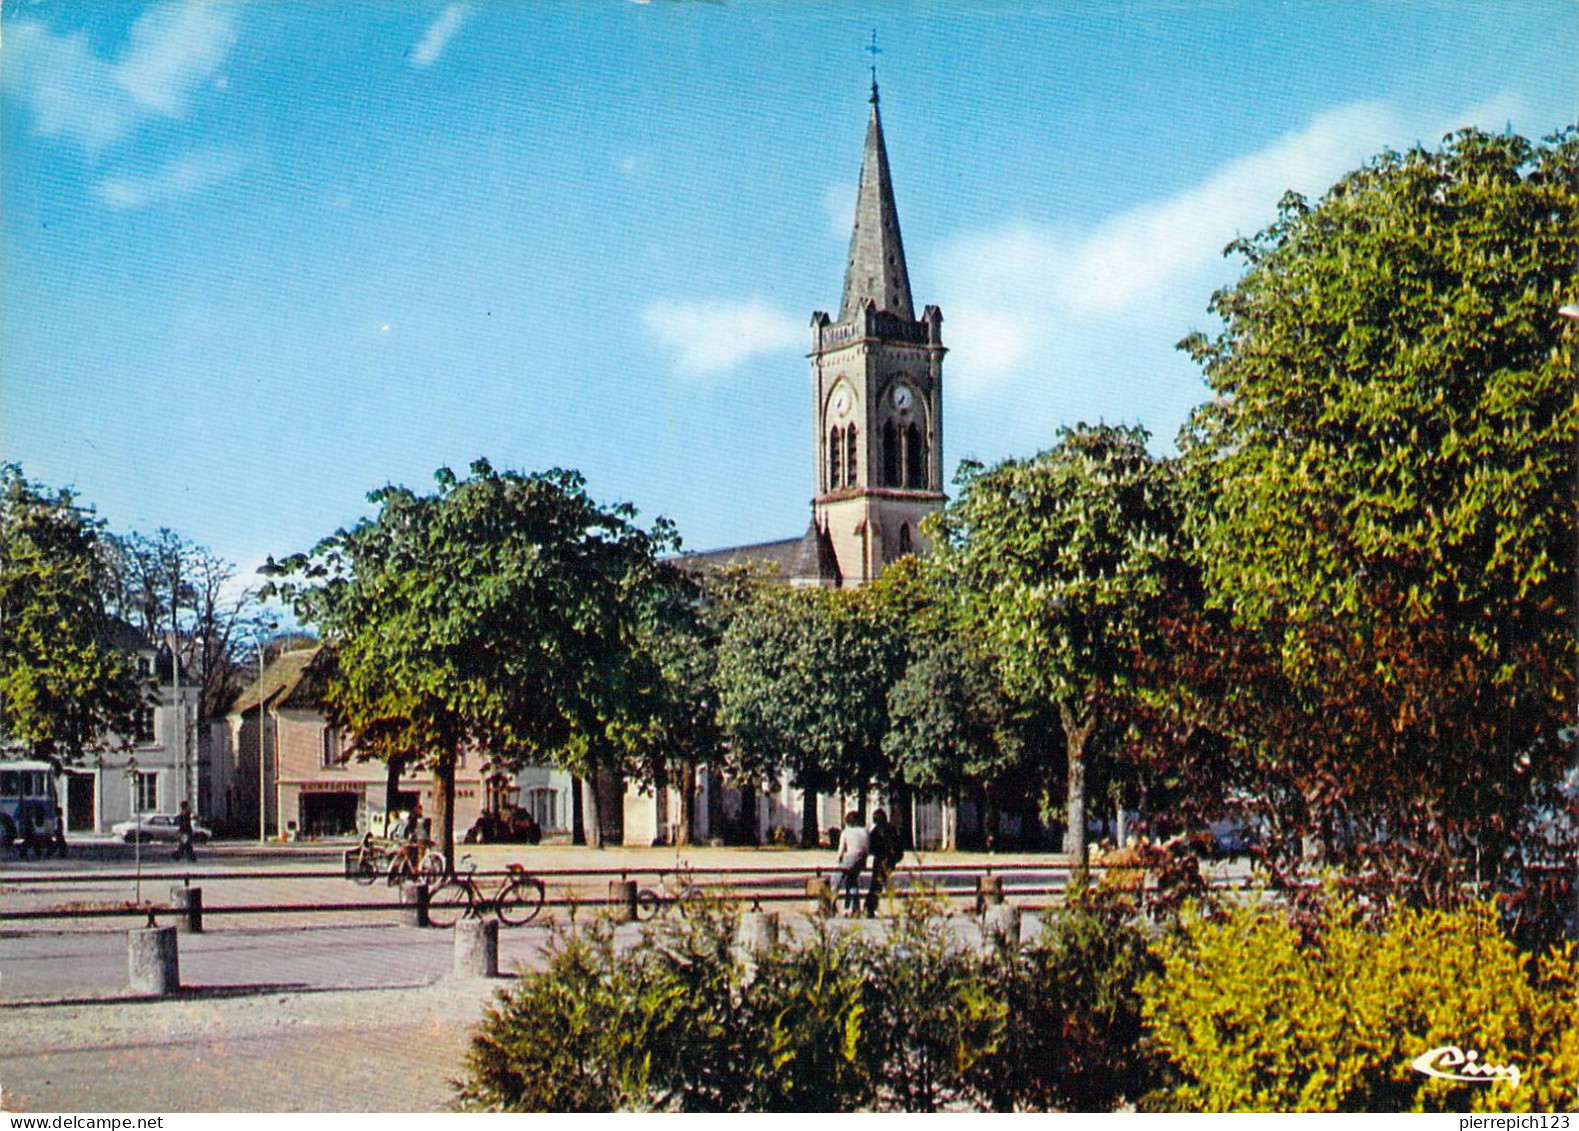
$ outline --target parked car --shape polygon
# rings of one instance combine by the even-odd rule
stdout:
[[[1231,819],[1212,823],[1209,832],[1212,853],[1219,857],[1230,858],[1247,855],[1259,845],[1259,837],[1254,827],[1239,820]]]
[[[179,836],[179,817],[174,814],[144,814],[137,820],[129,820],[116,823],[111,828],[112,834],[121,838],[128,844],[138,840],[176,843]],[[208,841],[212,835],[210,830],[194,821],[192,827],[193,842],[200,843]]]

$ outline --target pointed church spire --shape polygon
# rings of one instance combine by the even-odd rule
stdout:
[[[869,300],[879,309],[913,322],[914,312],[880,117],[878,90],[874,71],[870,115],[842,303],[839,321],[846,321],[856,316],[864,300]]]

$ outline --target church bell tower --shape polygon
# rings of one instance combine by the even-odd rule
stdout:
[[[932,304],[915,316],[880,116],[878,90],[874,77],[862,169],[841,305],[837,321],[821,310],[813,315],[811,360],[816,438],[817,490],[808,541],[815,539],[823,565],[815,583],[828,587],[855,587],[871,581],[893,560],[927,549],[918,529],[921,518],[943,506],[941,368],[946,351],[941,339],[942,313]]]

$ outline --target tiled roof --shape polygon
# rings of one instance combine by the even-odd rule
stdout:
[[[265,668],[262,680],[256,680],[241,692],[230,707],[230,714],[243,714],[256,708],[261,698],[276,707],[309,707],[317,705],[319,687],[315,662],[322,648],[311,648],[283,653]]]

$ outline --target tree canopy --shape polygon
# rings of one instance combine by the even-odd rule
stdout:
[[[270,568],[291,581],[282,587],[303,619],[319,626],[334,658],[325,693],[332,713],[378,756],[411,758],[432,767],[444,805],[440,815],[447,855],[453,855],[453,769],[462,750],[475,749],[502,768],[533,758],[554,761],[580,776],[617,768],[629,731],[646,723],[659,675],[650,655],[637,645],[657,555],[673,541],[672,529],[663,519],[644,531],[628,505],[600,506],[590,497],[580,474],[559,470],[530,474],[497,471],[478,460],[464,479],[440,468],[435,493],[423,496],[403,487],[386,487],[370,495],[380,513]]]
[[[1212,601],[1265,643],[1282,676],[1246,689],[1263,695],[1265,728],[1245,738],[1270,763],[1297,749],[1291,770],[1320,820],[1339,814],[1386,826],[1394,844],[1431,842],[1494,857],[1504,849],[1538,781],[1552,782],[1565,762],[1560,732],[1572,723],[1575,443],[1579,433],[1571,334],[1561,331],[1555,308],[1579,294],[1579,138],[1572,129],[1542,145],[1466,130],[1438,149],[1384,154],[1339,182],[1316,205],[1290,194],[1273,226],[1234,247],[1248,261],[1245,275],[1211,301],[1224,324],[1220,335],[1186,340],[1216,397],[1197,412],[1181,441],[1197,500],[1190,517]]]
[[[79,507],[70,491],[55,491],[25,479],[18,465],[0,465],[0,742],[21,744],[41,758],[73,763],[97,744],[132,734],[144,691],[127,638],[132,630],[116,621],[105,608],[106,579],[100,547],[102,524],[89,510]]]
[[[1044,706],[1058,713],[1067,754],[1065,851],[1084,862],[1086,762],[1092,740],[1116,721],[1105,708],[1113,691],[1129,682],[1174,561],[1177,520],[1168,469],[1149,456],[1143,429],[1098,424],[1063,430],[1058,445],[1031,460],[1008,460],[989,470],[967,464],[960,476],[961,495],[941,519],[934,566],[947,575],[961,629],[993,657],[1003,688],[1032,712]]]
[[[720,717],[729,734],[732,762],[737,775],[771,777],[788,774],[797,786],[809,792],[863,792],[872,782],[892,779],[881,745],[888,726],[887,693],[904,668],[905,651],[899,624],[882,607],[873,590],[847,591],[797,590],[766,583],[737,610],[719,645],[717,673]],[[805,838],[815,835],[815,816],[808,801],[803,830]]]

